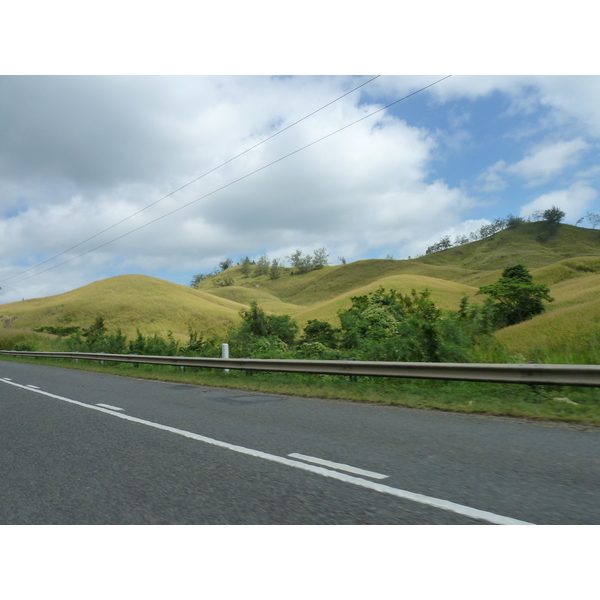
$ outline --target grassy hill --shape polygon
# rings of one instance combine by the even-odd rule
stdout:
[[[397,289],[403,293],[430,288],[434,302],[442,309],[456,310],[464,294],[481,303],[483,298],[475,295],[479,287],[496,281],[505,267],[522,262],[529,268],[536,282],[549,284],[555,302],[549,305],[546,313],[526,322],[500,331],[496,335],[512,353],[528,356],[538,348],[578,348],[600,328],[600,231],[565,225],[560,226],[557,235],[542,242],[544,223],[525,223],[515,229],[505,230],[486,239],[410,260],[363,260],[344,265],[330,266],[301,275],[294,274],[292,269],[283,269],[280,279],[270,280],[267,275],[245,277],[239,267],[232,267],[223,274],[206,279],[195,289],[140,275],[114,277],[56,296],[0,305],[0,338],[19,332],[24,334],[39,326],[73,325],[88,326],[98,314],[104,316],[109,329],[121,328],[131,338],[138,328],[146,334],[173,332],[180,339],[186,338],[189,325],[206,336],[217,335],[239,320],[239,310],[255,301],[268,312],[293,315],[302,327],[311,318],[337,323],[337,310],[350,306],[352,296],[366,294],[380,286]],[[225,274],[233,280],[233,285],[221,286]]]
[[[134,336],[138,327],[144,334],[165,333],[171,329],[179,338],[186,337],[189,326],[210,336],[221,332],[239,320],[238,312],[243,305],[199,290],[149,277],[137,275],[115,277],[99,281],[66,293],[55,296],[0,305],[0,321],[4,326],[3,332],[6,336],[13,330],[24,332],[40,326],[57,326],[78,325],[86,328],[98,314],[104,317],[108,328],[113,331],[119,328],[130,337]]]

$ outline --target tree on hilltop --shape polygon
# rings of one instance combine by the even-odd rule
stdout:
[[[542,215],[544,221],[551,223],[555,223],[557,224],[561,222],[565,217],[565,212],[556,206],[552,206],[551,208],[544,211]]]

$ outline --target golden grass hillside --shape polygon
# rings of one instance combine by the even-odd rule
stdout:
[[[238,313],[242,305],[235,302],[184,286],[141,275],[128,275],[102,280],[60,295],[0,305],[0,321],[4,327],[5,334],[14,328],[22,331],[42,326],[65,326],[70,325],[89,326],[98,314],[103,316],[109,329],[113,331],[119,328],[130,337],[134,336],[138,327],[144,334],[165,333],[170,330],[179,338],[186,338],[189,326],[208,336],[223,332],[226,328],[240,320]]]
[[[540,236],[544,236],[545,226],[543,222],[523,223],[517,228],[504,230],[485,239],[420,257],[416,260],[422,264],[458,267],[479,272],[484,271],[502,270],[506,267],[519,263],[525,264],[529,269],[539,268],[572,257],[600,255],[600,231],[563,224],[559,226],[558,233],[545,241],[540,241]]]
[[[536,282],[549,285],[555,302],[549,305],[546,313],[527,322],[498,332],[497,336],[512,352],[525,354],[542,345],[558,346],[577,345],[589,332],[599,330],[598,316],[600,291],[600,231],[561,225],[556,236],[546,241],[540,241],[543,223],[526,223],[515,229],[502,231],[487,239],[410,260],[363,260],[344,265],[330,266],[300,275],[284,267],[280,278],[272,280],[266,275],[245,277],[238,265],[202,282],[195,289],[140,275],[121,276],[103,280],[61,295],[0,305],[0,337],[25,333],[39,326],[76,325],[87,327],[98,314],[104,316],[110,331],[119,328],[131,338],[138,328],[145,334],[173,332],[179,340],[186,338],[189,326],[208,337],[224,334],[229,326],[240,321],[239,311],[255,301],[268,313],[292,315],[302,327],[310,319],[325,320],[337,325],[337,310],[350,307],[352,296],[368,294],[380,286],[396,289],[403,293],[428,288],[436,305],[445,310],[456,310],[463,295],[467,295],[475,302],[482,302],[484,297],[475,295],[479,287],[496,281],[506,266],[522,263],[529,268]],[[234,285],[223,285],[228,278]]]

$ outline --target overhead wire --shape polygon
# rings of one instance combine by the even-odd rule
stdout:
[[[226,165],[298,124],[328,107],[371,82],[381,76],[377,75],[369,79],[340,96],[271,135],[252,146],[192,180],[171,192],[97,233],[61,252],[19,273],[0,281],[2,283],[9,281],[43,265],[46,264],[96,238],[168,198]]]
[[[73,261],[123,238],[150,225],[192,205],[206,198],[278,163],[328,138],[405,100],[451,77],[451,74],[442,78],[374,111],[318,139],[295,150],[216,189],[169,212],[127,232],[65,261],[22,279],[9,285],[9,287],[17,284]]]

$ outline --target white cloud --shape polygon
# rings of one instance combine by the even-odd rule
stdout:
[[[500,160],[490,167],[483,173],[477,177],[475,186],[478,191],[490,193],[498,192],[509,186],[501,174],[506,171],[507,166],[504,160]]]
[[[576,183],[564,190],[556,190],[540,196],[533,201],[521,207],[520,216],[527,217],[538,211],[543,211],[556,206],[565,212],[565,221],[570,222],[574,222],[584,215],[592,203],[598,196],[598,192],[593,188],[587,185],[580,183]]]
[[[342,100],[195,183],[41,268],[43,269],[104,243],[194,201],[190,206],[57,269],[15,285],[19,278],[3,283],[2,302],[64,291],[114,272],[173,273],[208,271],[226,257],[257,256],[267,251],[273,257],[283,257],[297,248],[308,250],[325,246],[334,258],[342,253],[350,261],[375,252],[396,250],[460,219],[474,201],[440,179],[430,181],[430,161],[437,144],[432,134],[382,112],[218,192],[210,193],[366,115],[381,105],[358,104],[359,94]],[[156,78],[34,79],[15,82],[0,111],[4,124],[20,121],[0,143],[0,171],[4,176],[2,210],[11,217],[0,221],[0,279],[4,279],[107,228],[246,149],[356,85],[361,80],[346,78],[311,78],[276,79],[262,78]],[[24,118],[18,106],[25,96],[37,110],[34,124]]]
[[[524,159],[512,165],[506,167],[506,172],[516,175],[528,181],[529,185],[537,185],[545,183],[562,172],[567,167],[577,165],[583,152],[590,146],[581,138],[571,140],[541,145],[532,149]]]

